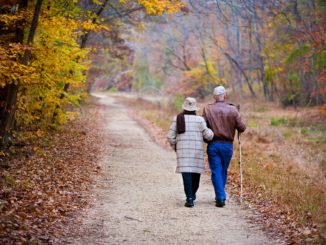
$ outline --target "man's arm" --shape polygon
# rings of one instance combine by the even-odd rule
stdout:
[[[206,109],[206,107],[204,107],[202,116],[206,122],[207,127],[210,129],[211,129],[209,122],[207,118]]]
[[[206,112],[206,107],[203,108],[203,112],[202,116],[207,123]]]
[[[236,128],[240,134],[241,133],[244,132],[246,130],[246,126],[244,122],[242,120],[239,112],[237,110],[236,114],[237,112],[236,117]]]

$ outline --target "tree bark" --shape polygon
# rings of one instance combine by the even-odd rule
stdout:
[[[240,60],[241,56],[241,50],[240,31],[239,22],[237,13],[234,12],[236,11],[232,11],[233,21],[233,26],[236,43],[236,60]],[[242,98],[243,91],[242,86],[242,78],[241,74],[242,72],[238,69],[236,73],[239,90],[240,98],[241,100]]]
[[[18,87],[16,84],[12,83],[5,86],[5,87],[0,89],[0,148],[5,147],[8,143],[10,135],[11,124],[14,120],[14,106],[17,99],[17,95]],[[24,29],[19,25],[17,25],[15,33],[15,43],[23,43],[24,37]],[[19,7],[23,12],[27,8],[28,4],[28,0],[21,0],[19,3]]]
[[[1,116],[1,122],[0,126],[1,148],[5,147],[8,143],[11,133],[15,119],[16,106],[17,102],[17,97],[19,85],[13,83],[8,85],[4,89],[4,95],[2,95],[6,98],[5,105],[2,109]],[[42,4],[44,0],[38,0],[35,6],[35,8],[32,22],[28,37],[27,44],[32,44],[34,39]],[[18,28],[16,35],[16,42],[23,43],[24,36],[23,33],[23,29]],[[30,50],[26,50],[23,57],[22,61],[21,61],[24,65],[28,65],[28,63],[31,51]],[[26,9],[28,5],[28,0],[22,0],[20,3],[22,9]]]
[[[106,7],[109,1],[110,0],[105,0],[99,9],[96,13],[96,15],[92,20],[92,24],[95,24],[97,20],[100,16]],[[81,39],[81,43],[80,48],[85,48],[86,46],[87,41],[90,34],[90,31],[87,32],[83,35]]]

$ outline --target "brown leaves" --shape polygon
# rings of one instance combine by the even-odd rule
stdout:
[[[258,186],[254,185],[247,180],[244,186],[244,203],[246,207],[256,212],[252,222],[259,223],[270,233],[281,241],[285,241],[290,244],[297,244],[299,241],[304,242],[318,242],[320,238],[316,225],[311,220],[312,217],[310,212],[306,212],[306,222],[302,223],[301,219],[296,211],[292,209],[275,199],[269,198],[264,189],[264,186]],[[228,183],[229,191],[233,193],[234,196],[239,196],[239,178],[238,173],[231,169],[229,173]]]
[[[101,125],[95,120],[97,111],[92,105],[93,112],[87,109],[86,115],[65,128],[62,132],[52,135],[48,133],[44,135],[42,142],[27,145],[18,151],[18,155],[10,160],[8,169],[3,169],[1,173],[0,184],[0,243],[15,244],[35,242],[48,243],[52,237],[60,236],[63,230],[59,229],[60,225],[77,210],[86,205],[86,193],[89,189],[92,176],[100,171],[95,164],[100,155],[102,149],[101,142]]]

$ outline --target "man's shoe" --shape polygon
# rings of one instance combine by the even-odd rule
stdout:
[[[194,207],[194,203],[192,199],[188,199],[187,201],[186,199],[185,207],[189,207],[190,208]]]
[[[225,201],[216,201],[216,207],[224,207],[225,205]]]

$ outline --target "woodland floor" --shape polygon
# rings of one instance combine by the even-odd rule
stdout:
[[[197,200],[194,208],[190,209],[183,206],[185,200],[181,176],[174,173],[176,161],[175,153],[156,144],[142,127],[129,115],[126,107],[115,102],[114,98],[102,96],[100,102],[104,106],[104,115],[106,126],[103,136],[107,139],[106,151],[99,163],[103,174],[95,180],[93,191],[94,198],[89,208],[80,212],[80,223],[69,227],[69,235],[56,242],[66,244],[282,244],[281,240],[275,240],[262,231],[262,227],[249,221],[256,215],[238,206],[232,196],[227,202],[225,208],[215,208],[214,203],[214,192],[208,175],[202,175],[201,185],[197,196]]]

